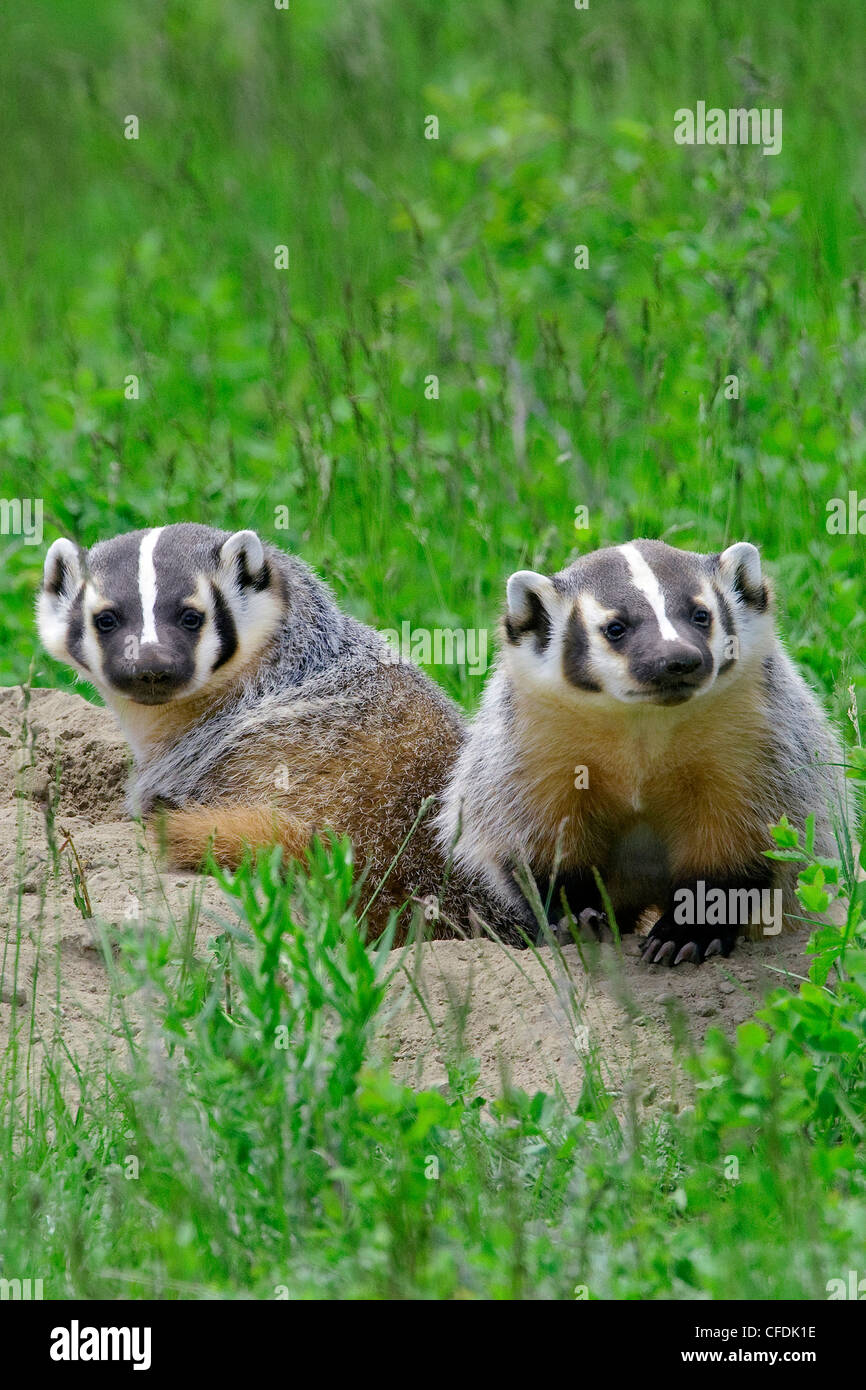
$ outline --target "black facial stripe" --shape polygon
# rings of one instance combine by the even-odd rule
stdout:
[[[601,691],[601,686],[592,674],[589,658],[589,643],[585,627],[576,611],[572,610],[566,626],[563,642],[563,672],[566,679],[576,687],[585,691],[596,692]]]
[[[718,584],[712,583],[712,590],[717,602],[723,629],[726,636],[730,636],[735,633],[732,611],[730,606],[724,594]]]
[[[530,612],[527,618],[519,622],[507,615],[505,621],[505,631],[510,641],[515,644],[527,633],[535,633],[535,648],[539,653],[545,650],[549,644],[551,636],[551,619],[539,597],[533,591],[527,591],[526,596],[529,606]]]
[[[722,589],[715,581],[711,581],[712,591],[716,600],[723,632],[726,639],[736,638],[736,628],[732,609]],[[722,660],[718,669],[718,675],[724,674],[736,665],[737,656],[731,655]]]
[[[216,586],[212,586],[212,591],[214,606],[214,618],[216,630],[219,641],[219,650],[217,658],[213,665],[212,670],[216,670],[233,656],[237,650],[238,643],[236,626],[232,615],[220,591]]]
[[[89,663],[84,659],[83,648],[84,624],[83,601],[83,585],[79,590],[70,608],[67,620],[67,637],[66,641],[67,649],[76,662],[86,670],[90,670]]]

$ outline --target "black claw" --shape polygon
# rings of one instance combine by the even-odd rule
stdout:
[[[582,910],[578,917],[578,923],[585,933],[589,933],[600,940],[608,923],[605,913],[595,908],[589,907]]]
[[[587,907],[575,916],[579,936],[585,939],[602,940],[609,920],[604,912],[592,907]],[[572,944],[573,940],[571,927],[573,919],[567,915],[555,921],[548,921],[547,925],[538,925],[534,942],[538,946],[543,946],[549,943],[551,937],[560,944]]]
[[[709,930],[703,934],[700,928],[681,926],[668,917],[662,916],[657,921],[642,945],[641,960],[648,964],[667,963],[671,968],[690,961],[697,966],[707,958],[719,954],[726,957],[730,955],[736,943],[737,931],[726,931],[715,937],[709,937]]]

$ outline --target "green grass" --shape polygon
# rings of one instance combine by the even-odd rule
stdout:
[[[860,486],[864,493],[864,113],[850,54],[866,36],[866,17],[855,3],[767,3],[751,18],[738,3],[661,5],[625,3],[580,13],[561,2],[397,5],[360,0],[343,17],[318,1],[284,11],[223,3],[119,6],[95,0],[85,7],[35,4],[8,31],[0,60],[0,121],[13,130],[0,171],[0,497],[42,496],[47,538],[69,532],[85,543],[134,526],[191,518],[226,526],[253,525],[321,567],[353,612],[382,626],[490,626],[513,568],[561,566],[577,550],[645,533],[710,550],[739,537],[758,541],[779,583],[783,628],[825,692],[863,679],[863,539],[827,536],[825,502]],[[783,106],[784,147],[775,159],[752,148],[685,149],[672,143],[673,109],[697,101]],[[22,680],[34,653],[31,607],[41,550],[9,537],[0,550],[0,682]],[[470,705],[481,681],[451,667],[435,674]],[[71,679],[39,657],[37,680],[54,684]],[[725,400],[721,386],[732,371],[740,377],[740,400]],[[590,246],[590,269],[573,269],[573,247]],[[289,246],[290,270],[274,270],[274,246]],[[424,117],[438,114],[440,140],[424,140]],[[140,139],[123,139],[124,117],[139,115]],[[574,531],[575,506],[589,506],[589,531]],[[128,375],[140,377],[140,399],[124,399]],[[439,400],[424,398],[428,375],[439,376]]]
[[[866,11],[854,0],[595,4],[579,13],[566,0],[328,4],[295,0],[287,14],[267,4],[33,0],[0,34],[0,497],[44,499],[46,541],[67,533],[86,543],[136,526],[188,519],[256,529],[317,565],[347,609],[380,627],[491,627],[514,568],[557,569],[576,552],[643,533],[708,551],[740,538],[760,544],[777,587],[781,626],[793,652],[843,723],[852,685],[864,703],[864,537],[827,534],[826,502],[865,487],[866,117],[856,55],[866,44]],[[477,1098],[465,1062],[446,1096],[401,1088],[368,1059],[385,957],[359,948],[341,857],[285,888],[263,880],[241,915],[254,970],[228,935],[210,960],[191,962],[181,943],[157,932],[122,956],[118,996],[146,978],[173,1049],[157,1077],[147,1050],[131,1048],[128,1067],[87,1074],[74,1111],[50,1074],[28,1107],[7,1072],[0,1190],[3,1270],[52,1272],[53,1287],[86,1295],[203,1293],[565,1297],[585,1283],[595,1297],[818,1296],[837,1269],[864,1268],[862,1040],[865,1011],[861,896],[852,898],[849,936],[829,976],[769,1010],[766,1043],[753,1030],[702,1054],[694,1119],[631,1129],[592,1087],[575,1113],[558,1097]],[[71,686],[72,677],[36,651],[32,609],[44,548],[0,536],[0,681]],[[674,146],[673,111],[697,103],[783,107],[783,153]],[[483,679],[450,665],[431,673],[470,709]],[[277,985],[277,966],[303,951],[296,996]],[[742,1157],[740,1183],[720,1177],[724,1154]],[[270,1046],[277,1017],[290,1029],[285,1053]],[[574,245],[590,247],[589,269],[573,269]],[[140,139],[122,138],[126,115],[139,115]],[[426,115],[438,115],[440,140],[424,140]],[[273,268],[278,244],[290,247],[289,270]],[[128,1153],[141,1159],[136,1181],[122,1175]],[[439,1180],[424,1178],[427,1155],[440,1157]],[[739,399],[724,398],[729,373],[739,376]],[[128,375],[139,377],[139,399],[123,396]],[[589,529],[573,526],[578,505],[589,507]],[[236,1004],[225,1014],[226,971]]]
[[[48,1045],[37,1102],[25,1111],[20,1098],[31,1028],[25,1015],[0,1088],[2,1276],[42,1278],[49,1297],[460,1298],[826,1298],[828,1281],[862,1266],[866,1219],[863,1137],[866,1108],[866,917],[846,875],[812,864],[803,877],[847,905],[846,926],[820,932],[810,980],[795,997],[782,988],[732,1042],[716,1030],[691,1062],[695,1104],[641,1117],[636,1093],[610,1097],[592,1053],[579,1103],[505,1086],[498,1099],[479,1095],[473,1060],[452,1054],[447,1088],[414,1090],[397,1082],[373,1054],[374,1027],[395,965],[388,935],[369,948],[357,929],[348,845],[316,848],[309,869],[282,874],[279,850],[223,882],[236,914],[201,960],[190,949],[188,924],[138,926],[104,950],[114,984],[114,1027],[127,1041],[126,1058],[74,1070],[58,1033]]]

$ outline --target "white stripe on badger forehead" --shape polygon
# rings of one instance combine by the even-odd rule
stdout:
[[[661,636],[665,641],[680,641],[678,634],[668,618],[666,613],[664,597],[656,575],[634,544],[628,543],[617,548],[623,555],[630,568],[634,584],[647,600],[652,608],[658,622]]]
[[[155,605],[157,593],[156,573],[153,555],[155,546],[163,528],[159,527],[147,531],[140,544],[138,580],[143,619],[143,623],[140,641],[142,645],[149,643],[157,643],[158,639],[155,623]]]

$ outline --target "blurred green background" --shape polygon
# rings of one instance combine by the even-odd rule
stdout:
[[[351,612],[382,627],[492,626],[513,568],[559,568],[577,551],[644,533],[705,550],[745,537],[761,545],[779,590],[782,625],[797,655],[841,712],[852,679],[863,685],[864,536],[828,536],[825,504],[855,488],[865,498],[866,112],[855,54],[866,51],[866,10],[855,0],[768,0],[754,8],[735,0],[620,0],[577,12],[569,0],[390,1],[293,0],[285,12],[268,0],[35,1],[2,20],[0,59],[0,498],[44,498],[44,546],[0,537],[0,684],[34,678],[45,685],[72,679],[37,650],[31,611],[45,546],[59,533],[90,543],[121,530],[184,519],[255,528],[318,566]],[[680,147],[673,142],[674,110],[697,104],[783,108],[783,152],[768,158],[756,147]],[[483,682],[455,666],[432,673],[470,708]],[[737,374],[740,399],[724,399],[723,381]],[[575,245],[589,247],[589,268],[574,269]],[[289,269],[274,268],[275,246],[289,247]],[[139,139],[123,138],[126,116],[138,116]],[[575,530],[575,507],[586,505],[590,529]],[[140,378],[139,400],[124,397],[128,375]],[[439,119],[439,140],[424,138],[429,115]],[[439,377],[438,400],[424,394],[429,376]]]

